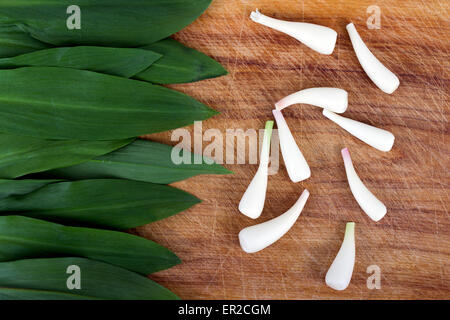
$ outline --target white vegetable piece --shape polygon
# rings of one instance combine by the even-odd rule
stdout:
[[[290,35],[310,48],[322,54],[330,55],[334,49],[337,37],[337,32],[330,28],[323,26],[309,23],[297,22],[293,22],[276,19],[263,15],[257,9],[251,13],[250,17],[253,21],[284,33]]]
[[[304,207],[309,196],[309,191],[305,189],[295,204],[287,211],[283,214],[273,219],[260,224],[248,227],[240,231],[239,236],[240,245],[243,250],[248,253],[255,253],[265,248],[279,240],[284,234],[286,234],[296,221],[300,215]]]
[[[239,211],[243,214],[253,219],[255,219],[259,217],[263,211],[266,194],[268,178],[268,170],[270,147],[270,143],[274,121],[267,121],[265,127],[263,142],[261,150],[260,163],[257,171],[255,175],[241,199],[239,206]]]
[[[361,38],[352,22],[346,26],[346,28],[350,37],[354,50],[359,61],[362,67],[371,80],[384,92],[390,94],[394,92],[398,87],[400,83],[398,77],[383,65],[372,53],[367,47]]]
[[[339,251],[328,271],[325,278],[325,281],[328,286],[335,290],[345,290],[348,286],[351,280],[352,275],[354,267],[355,259],[355,238],[354,234],[355,224],[354,222],[348,222],[346,225],[346,229],[344,239]]]
[[[377,221],[381,220],[387,212],[386,206],[372,194],[360,179],[355,170],[348,149],[344,147],[341,152],[344,162],[347,177],[350,188],[353,195],[357,202],[361,208],[372,220]]]
[[[373,147],[381,151],[385,151],[386,152],[391,150],[394,143],[395,137],[391,132],[357,121],[338,115],[328,110],[324,109],[323,111],[323,115],[334,122],[340,126],[345,130],[364,142]]]
[[[277,110],[272,110],[273,114],[277,124],[280,144],[282,154],[283,158],[288,174],[290,178],[293,182],[298,182],[307,179],[311,176],[311,172],[308,164],[298,146],[281,112]]]
[[[287,96],[275,104],[276,110],[281,110],[291,105],[296,104],[308,104],[320,107],[338,113],[342,113],[346,111],[348,104],[348,92],[340,88],[322,87],[317,88],[310,88],[302,90]]]

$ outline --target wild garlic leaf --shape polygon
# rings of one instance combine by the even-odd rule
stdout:
[[[214,163],[212,159],[193,154],[188,151],[182,149],[151,141],[138,139],[126,146],[108,154],[96,158],[76,165],[44,172],[38,176],[47,177],[55,177],[73,180],[107,178],[119,178],[163,184],[168,184],[174,182],[183,180],[201,174],[228,174],[233,172],[226,169],[221,165]],[[187,161],[179,163],[179,159],[184,159]],[[173,160],[172,155],[177,158]]]
[[[70,295],[68,298],[87,299],[143,300],[166,300],[179,299],[176,295],[148,278],[125,269],[102,262],[83,258],[70,257],[66,258],[27,259],[10,262],[0,262],[0,287],[19,290],[27,290],[45,291],[40,298],[47,298],[48,292],[60,293]],[[73,281],[76,285],[76,270],[71,274],[66,272],[69,266],[77,266],[80,271],[80,289],[68,289],[67,282],[70,275],[75,276]],[[29,299],[26,295],[18,297]],[[0,300],[2,297],[2,292],[0,288]]]
[[[28,174],[77,164],[107,153],[117,149],[131,142],[133,139],[128,139],[112,141],[102,141],[46,140],[0,133],[0,179],[13,179]]]
[[[149,68],[133,77],[137,79],[160,84],[164,84],[187,83],[221,76],[228,74],[223,66],[215,60],[200,52],[185,46],[173,39],[168,38],[149,45],[142,47],[144,49],[153,51],[163,55],[163,57],[157,61]]]
[[[129,229],[162,219],[183,211],[200,202],[199,199],[188,193],[170,186],[136,181],[116,179],[99,179],[95,180],[85,180],[70,182],[58,182],[47,185],[28,194],[7,197],[0,200],[0,210],[3,214],[11,212],[31,217],[70,224],[83,225],[116,229]]]
[[[0,5],[0,23],[7,25],[15,25],[40,41],[60,46],[65,45],[89,45],[131,47],[146,45],[165,38],[182,29],[196,19],[210,4],[212,0],[152,0],[148,1],[136,0],[78,0],[74,2],[58,0],[35,0],[31,1],[1,0]],[[67,10],[71,5],[77,5],[80,11],[80,16],[75,10],[66,15]]]
[[[146,275],[151,273],[169,268],[180,263],[180,259],[168,249],[144,238],[121,232],[79,227],[71,227],[36,219],[20,216],[2,216],[0,220],[0,262],[40,257],[78,256],[104,262]]]
[[[9,69],[21,67],[61,67],[93,71],[128,78],[137,74],[150,67],[154,62],[163,56],[150,50],[130,48],[118,48],[87,46],[77,46],[75,47],[65,47],[45,49],[23,54],[13,57],[0,59],[0,69]]]
[[[80,140],[111,140],[135,137],[144,134],[164,131],[191,124],[195,121],[206,119],[218,113],[196,100],[182,93],[170,89],[140,81],[121,78],[89,71],[52,67],[27,67],[10,70],[0,70],[0,132],[34,137],[43,139]]]
[[[41,67],[68,67],[76,69],[94,71],[102,73],[132,78],[157,84],[164,84],[187,83],[226,75],[228,73],[221,64],[201,52],[187,47],[173,39],[167,38],[141,48],[122,48],[87,46],[52,48],[52,45],[43,43],[36,40],[16,27],[10,31],[4,27],[0,27],[0,69],[6,69],[30,66]]]

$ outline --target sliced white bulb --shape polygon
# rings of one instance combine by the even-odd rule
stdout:
[[[263,210],[265,201],[268,178],[268,170],[270,147],[270,142],[272,134],[272,130],[274,122],[272,121],[267,121],[265,127],[264,135],[260,158],[260,163],[257,171],[251,182],[243,195],[239,204],[239,211],[243,214],[253,219],[259,218]]]
[[[361,208],[372,220],[377,221],[381,220],[387,212],[386,206],[378,199],[374,196],[371,192],[363,183],[360,179],[355,170],[348,150],[347,148],[343,148],[341,152],[344,162],[347,177],[350,188],[353,195],[357,202]]]
[[[330,55],[334,49],[337,37],[337,32],[330,28],[323,26],[309,23],[297,22],[293,22],[276,19],[263,15],[257,9],[251,13],[250,17],[253,21],[284,33],[290,35],[310,48],[322,54]]]
[[[340,126],[345,130],[364,142],[373,147],[381,151],[385,151],[386,152],[391,150],[395,139],[394,135],[390,132],[373,126],[338,115],[328,110],[324,109],[323,111],[323,115],[334,122]]]
[[[255,253],[265,248],[279,240],[284,234],[286,234],[296,221],[300,215],[304,207],[309,196],[309,191],[305,189],[295,204],[287,211],[283,214],[273,219],[266,222],[245,228],[239,232],[239,239],[241,247],[246,253]]]
[[[322,87],[317,88],[310,88],[299,91],[287,96],[275,104],[277,110],[281,110],[291,105],[296,104],[308,104],[320,107],[338,113],[342,113],[346,111],[348,104],[348,92],[340,88]]]
[[[307,179],[311,176],[311,172],[308,164],[298,146],[281,112],[277,110],[272,110],[273,114],[277,124],[280,144],[282,154],[283,158],[288,174],[290,178],[293,182],[298,182]]]
[[[354,234],[355,224],[354,222],[348,222],[346,225],[346,229],[344,239],[337,255],[329,269],[326,275],[325,280],[326,284],[330,287],[335,290],[345,290],[348,286],[351,280],[352,275],[354,267],[355,259],[355,238]]]
[[[362,67],[371,80],[384,92],[390,94],[394,92],[399,86],[400,82],[397,76],[383,65],[372,53],[367,47],[361,38],[352,22],[346,26],[346,28],[350,37],[354,50],[359,61]]]

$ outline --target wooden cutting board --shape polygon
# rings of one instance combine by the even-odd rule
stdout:
[[[449,1],[367,1],[215,0],[209,9],[192,25],[175,35],[176,39],[217,59],[229,70],[229,76],[173,87],[191,95],[223,113],[203,123],[203,130],[217,127],[224,135],[227,129],[260,129],[272,116],[273,104],[284,96],[304,88],[326,86],[343,88],[349,92],[349,107],[345,116],[392,131],[396,138],[392,152],[385,153],[372,148],[353,137],[322,116],[321,109],[306,105],[295,105],[284,112],[287,121],[312,170],[311,179],[295,184],[290,181],[281,160],[279,173],[270,177],[265,208],[260,218],[254,221],[240,214],[237,209],[239,200],[256,170],[256,165],[225,165],[235,173],[228,176],[199,176],[174,185],[196,195],[205,201],[189,210],[165,220],[136,229],[136,233],[167,246],[182,258],[183,264],[150,276],[185,299],[413,299],[450,298],[450,224],[447,208],[449,204],[449,126]],[[306,187],[312,194],[300,218],[291,230],[277,243],[256,254],[246,254],[240,248],[237,235],[242,228],[276,217],[291,206]],[[326,56],[315,52],[288,36],[252,22],[248,15],[256,8],[267,15],[286,20],[312,22],[330,27],[338,32],[337,45],[332,55]],[[381,92],[368,78],[357,61],[345,28],[351,20],[372,52],[400,78],[400,87],[392,96]],[[324,277],[340,246],[346,221],[356,221],[357,254],[353,278],[347,290],[338,293],[325,285]],[[349,190],[339,150],[348,146],[360,177],[388,208],[387,216],[378,223],[371,221],[361,210]],[[368,290],[366,283],[368,275],[366,268],[377,264],[381,270],[381,289]],[[381,29],[368,29],[366,22],[370,15],[365,10],[374,3],[381,8]],[[171,143],[169,133],[148,136],[155,140]]]

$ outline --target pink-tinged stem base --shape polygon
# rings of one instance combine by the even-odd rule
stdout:
[[[284,121],[284,119],[282,115],[281,111],[277,110],[272,110],[272,112],[276,121],[278,122],[279,121]]]
[[[344,162],[350,163],[352,162],[348,148],[343,148],[341,151],[341,152]]]
[[[280,111],[288,106],[289,106],[289,102],[287,98],[289,97],[289,96],[282,99],[276,103],[275,102],[275,106],[276,110]]]

